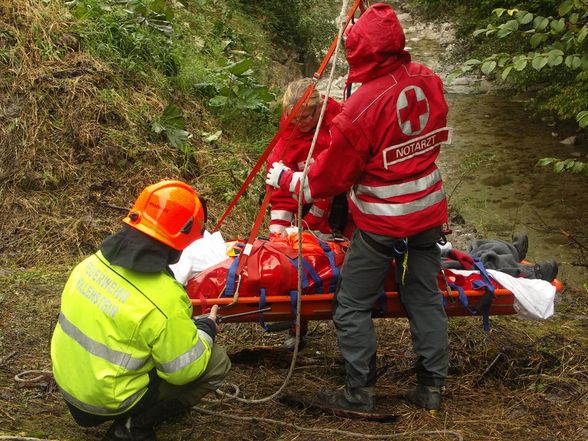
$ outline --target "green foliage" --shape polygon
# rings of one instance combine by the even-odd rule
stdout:
[[[297,50],[301,54],[312,54],[319,53],[330,41],[337,32],[332,20],[338,12],[338,1],[332,9],[332,14],[325,15],[326,2],[319,0],[239,0],[248,12],[258,18],[263,17],[262,21],[276,44]]]
[[[158,82],[157,87],[163,93],[167,93],[181,94],[183,98],[205,96],[207,105],[224,121],[231,121],[236,117],[249,117],[253,114],[265,114],[275,97],[254,75],[258,68],[267,66],[267,60],[258,55],[249,55],[245,49],[252,48],[269,51],[257,25],[246,22],[245,16],[240,16],[230,3],[213,3],[207,0],[193,2],[183,1],[181,5],[164,0],[78,0],[71,10],[78,20],[76,28],[86,49],[138,81]],[[182,138],[169,137],[171,132],[165,131],[173,145],[183,150],[187,148]]]
[[[554,172],[560,174],[566,172],[577,174],[583,174],[588,176],[588,164],[581,161],[576,160],[572,159],[561,160],[557,158],[551,157],[540,159],[537,163],[538,166],[547,166],[551,165]]]
[[[252,59],[244,59],[238,62],[230,63],[223,59],[222,66],[214,71],[213,75],[214,81],[212,82],[195,84],[194,88],[206,94],[211,97],[207,102],[210,107],[222,109],[224,113],[242,112],[252,110],[262,112],[269,112],[269,103],[275,100],[275,95],[269,92],[268,88],[258,83],[253,76],[252,63]]]
[[[537,92],[535,105],[540,111],[555,115],[560,119],[580,122],[581,118],[578,109],[588,109],[588,81],[577,81],[569,80],[566,76],[562,76],[562,82],[547,85]],[[558,74],[553,76],[557,78]],[[557,72],[551,71],[555,74]]]
[[[477,36],[482,35],[499,39],[511,38],[521,42],[517,51],[494,53],[481,60],[470,60],[454,72],[451,76],[457,76],[478,67],[483,74],[489,75],[496,71],[504,82],[512,73],[532,69],[539,72],[546,68],[564,70],[568,76],[569,80],[583,83],[588,71],[588,38],[588,5],[580,0],[565,0],[558,5],[558,16],[542,16],[525,10],[497,8],[492,11],[495,16],[501,18],[503,22],[498,24],[490,23],[484,28],[476,30],[472,35]],[[577,108],[574,113],[578,113],[584,108]]]
[[[174,147],[185,153],[189,153],[190,149],[188,141],[191,136],[185,129],[186,127],[186,123],[182,112],[180,108],[173,104],[169,104],[164,110],[163,114],[159,118],[152,122],[151,129],[154,132],[158,134],[163,133],[165,134],[169,143]]]
[[[491,11],[496,20],[491,20],[486,26],[473,32],[474,37],[484,37],[508,42],[502,46],[506,49],[477,59],[471,59],[465,62],[450,75],[449,80],[470,71],[478,69],[483,74],[488,76],[493,75],[505,82],[515,75],[519,83],[531,85],[538,77],[544,83],[535,100],[537,108],[552,112],[562,119],[575,119],[582,128],[588,126],[588,59],[588,5],[584,0],[565,0],[558,2],[556,9],[557,13],[552,15],[543,15],[533,10],[499,7]],[[586,173],[588,166],[583,162],[570,159],[561,161],[554,158],[546,158],[538,163],[543,166],[552,164],[555,172]]]
[[[584,128],[588,126],[588,111],[581,111],[577,116],[577,121],[580,126],[580,127]]]
[[[556,8],[559,0],[538,0],[524,1],[496,0],[480,0],[476,1],[466,0],[413,0],[421,14],[429,20],[442,20],[456,22],[456,33],[457,37],[462,39],[462,44],[467,50],[471,50],[479,44],[471,39],[472,32],[483,24],[494,21],[496,17],[488,19],[494,9],[508,6],[524,8],[539,14],[547,15]]]

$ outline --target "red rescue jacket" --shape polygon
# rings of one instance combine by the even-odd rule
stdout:
[[[377,4],[369,8],[349,31],[345,42],[350,69],[349,82],[361,82],[362,86],[344,103],[342,112],[334,119],[331,129],[331,146],[321,154],[310,168],[304,190],[305,201],[330,196],[349,189],[349,203],[354,222],[360,229],[378,234],[397,237],[407,237],[447,222],[447,204],[440,173],[435,163],[442,142],[449,142],[450,132],[446,125],[448,108],[443,95],[443,84],[439,77],[423,65],[411,62],[410,55],[404,50],[405,38],[402,28],[392,8],[384,4]],[[298,192],[300,175],[296,173],[285,173],[280,182],[282,188]]]
[[[302,171],[314,136],[314,130],[307,132],[300,132],[294,125],[290,125],[283,133],[268,159],[268,170],[274,162],[281,161],[294,171]],[[291,192],[275,188],[270,199],[271,207],[270,233],[273,225],[290,226],[298,209],[298,205]],[[330,198],[315,199],[310,209],[303,219],[304,226],[309,229],[329,233],[328,217],[330,212],[331,202]],[[334,117],[341,111],[341,104],[329,97],[313,154],[313,158],[329,147],[330,141],[329,131]],[[281,126],[287,119],[282,115]]]

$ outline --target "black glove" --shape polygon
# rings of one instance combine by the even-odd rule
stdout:
[[[199,317],[193,319],[194,324],[196,325],[197,329],[204,332],[210,336],[214,341],[217,331],[217,325],[211,318],[207,317]]]

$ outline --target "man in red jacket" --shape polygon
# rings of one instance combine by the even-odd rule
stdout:
[[[437,275],[440,269],[440,251],[436,243],[441,237],[441,228],[447,219],[447,203],[441,180],[441,174],[435,163],[441,144],[449,141],[450,132],[446,125],[448,108],[443,96],[443,82],[427,67],[411,61],[410,54],[404,50],[405,36],[396,14],[388,4],[375,4],[368,9],[347,32],[345,42],[349,67],[349,82],[363,84],[344,104],[342,112],[332,121],[331,144],[310,167],[307,179],[301,187],[305,202],[349,190],[350,211],[357,227],[342,270],[341,281],[334,303],[334,319],[340,349],[345,360],[346,372],[345,386],[339,390],[321,392],[320,399],[331,407],[369,411],[375,407],[376,360],[376,337],[371,316],[372,308],[383,288],[392,258],[396,260],[400,298],[408,314],[414,349],[417,355],[416,368],[418,385],[407,394],[408,401],[427,409],[439,409],[441,404],[441,388],[447,375],[448,355],[447,321],[437,283]],[[275,162],[267,177],[266,183],[300,195],[301,173],[290,170],[282,164]]]

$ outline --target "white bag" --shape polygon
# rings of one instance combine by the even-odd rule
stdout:
[[[205,269],[217,264],[227,258],[227,251],[225,242],[221,235],[218,231],[211,234],[207,231],[205,231],[202,238],[195,241],[186,248],[183,252],[177,264],[170,265],[176,279],[183,285],[192,277]]]

